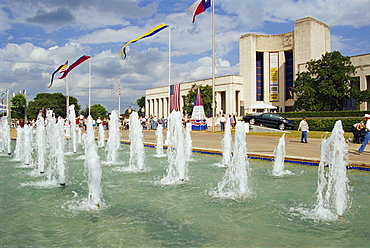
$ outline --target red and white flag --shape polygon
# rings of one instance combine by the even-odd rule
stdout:
[[[195,21],[195,17],[199,14],[203,13],[207,8],[211,7],[211,0],[198,0],[193,4],[191,5],[189,9],[193,14],[192,23],[196,22]]]

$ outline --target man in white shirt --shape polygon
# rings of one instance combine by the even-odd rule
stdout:
[[[368,143],[369,143],[370,139],[370,114],[365,114],[364,119],[365,117],[366,123],[366,134],[365,136],[362,144],[357,152],[360,155],[362,155],[363,152]]]
[[[220,123],[221,131],[225,131],[225,127],[226,119],[223,114],[220,119]]]
[[[302,131],[301,139],[301,143],[308,143],[307,137],[308,135],[309,127],[307,122],[307,118],[305,117],[303,117],[303,118],[299,125],[298,131]]]

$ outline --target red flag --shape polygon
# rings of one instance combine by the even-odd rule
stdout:
[[[180,84],[176,84],[174,85],[170,85],[170,114],[173,110],[177,111],[180,111]]]
[[[66,77],[71,70],[72,70],[80,64],[87,60],[88,59],[92,57],[84,55],[81,57],[68,68],[59,79],[62,79]]]
[[[195,16],[202,13],[208,8],[211,6],[211,0],[198,0],[193,4],[191,5],[189,9],[193,14],[192,23],[196,22],[195,21]]]

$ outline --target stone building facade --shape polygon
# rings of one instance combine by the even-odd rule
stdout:
[[[240,75],[234,75],[222,76],[215,79],[216,106],[215,115],[236,113],[242,115],[247,107],[260,103],[266,103],[277,107],[278,111],[290,111],[294,103],[294,97],[292,89],[297,73],[305,69],[306,62],[312,59],[320,59],[323,54],[330,51],[330,29],[327,25],[311,17],[306,17],[295,21],[293,32],[275,35],[261,35],[250,33],[242,35],[239,40]],[[169,86],[163,86],[146,90],[146,98],[145,111],[146,115],[168,116]],[[353,64],[357,69],[356,76],[360,78],[360,90],[369,89],[370,73],[370,54],[350,57]],[[192,84],[203,85],[212,85],[212,79],[206,79],[192,82],[181,83],[181,96],[184,97],[188,92]],[[360,105],[361,110],[369,110],[369,102]]]

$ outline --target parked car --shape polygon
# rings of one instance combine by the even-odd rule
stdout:
[[[290,129],[294,128],[295,124],[294,121],[289,120],[287,119],[283,116],[279,114],[273,113],[262,113],[264,114],[256,115],[247,115],[243,117],[244,122],[249,122],[250,125],[259,124],[271,127],[277,128],[281,130]]]

